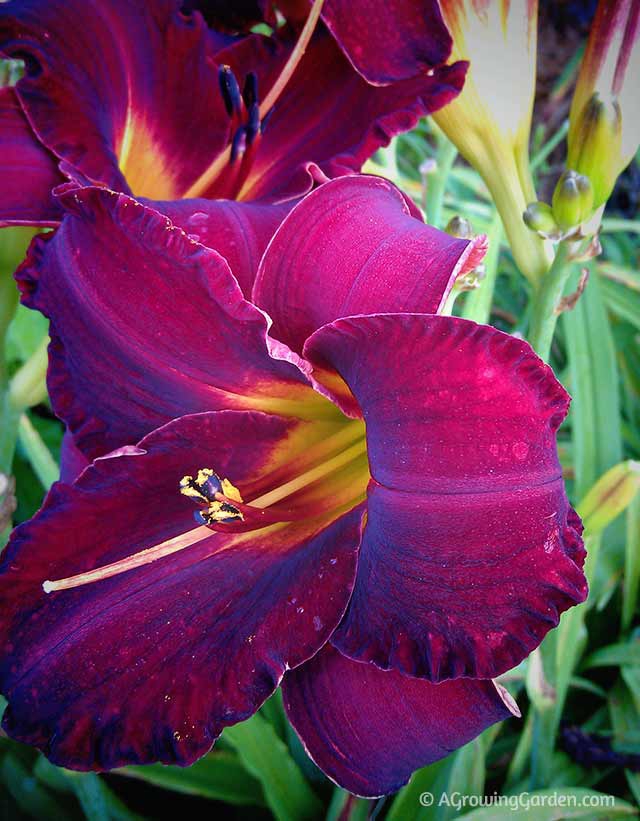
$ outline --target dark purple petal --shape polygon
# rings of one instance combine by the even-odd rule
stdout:
[[[256,150],[250,173],[240,192],[241,200],[277,195],[281,197],[305,194],[312,186],[309,165],[314,162],[329,177],[356,172],[377,149],[388,144],[393,136],[414,127],[420,117],[437,110],[456,96],[464,83],[466,64],[460,63],[435,70],[433,75],[400,82],[389,88],[376,88],[367,84],[353,69],[326,31],[318,30],[301,62],[270,115]],[[253,35],[218,56],[233,66],[239,76],[251,68],[258,73],[258,84],[262,98],[275,81],[290,52],[291,44]],[[207,195],[218,196],[215,185]]]
[[[408,781],[414,770],[440,759],[471,740],[489,726],[519,712],[506,691],[490,681],[463,679],[435,685],[425,681],[349,660],[327,644],[314,658],[285,676],[282,687],[286,712],[308,753],[320,768],[341,787],[356,795],[375,797],[396,791]]]
[[[238,202],[230,200],[214,200],[198,199],[158,202],[151,201],[147,203],[170,218],[173,224],[184,230],[191,238],[221,254],[227,261],[244,294],[249,298],[261,258],[276,229],[295,202],[272,204],[260,202]]]
[[[168,420],[187,413],[228,408],[252,408],[277,412],[302,403],[313,415],[314,407],[327,402],[306,386],[304,376],[294,364],[281,360],[294,354],[266,342],[267,318],[244,298],[225,261],[219,254],[188,238],[165,217],[125,195],[98,188],[69,190],[61,196],[68,213],[54,237],[36,239],[18,275],[25,302],[51,318],[49,389],[55,411],[66,423],[83,453],[91,458],[132,442]]]
[[[312,361],[336,369],[348,385],[365,419],[371,476],[367,521],[355,590],[347,615],[333,639],[341,651],[354,658],[373,661],[378,666],[438,680],[461,676],[492,678],[520,662],[558,622],[561,612],[586,598],[580,521],[567,502],[556,450],[556,430],[566,414],[570,398],[528,344],[489,327],[454,318],[404,314],[343,318],[313,334],[304,352]]]
[[[116,0],[106,3],[93,0],[14,0],[0,5],[0,52],[26,60],[26,75],[17,85],[17,92],[35,132],[48,148],[87,178],[119,190],[157,199],[178,198],[212,161],[228,140],[228,121],[217,85],[217,67],[211,58],[211,46],[206,26],[199,14],[188,18],[180,13],[180,0],[156,0],[150,4]]]
[[[436,313],[443,305],[456,277],[481,262],[485,237],[472,242],[455,238],[424,223],[413,215],[402,193],[391,182],[375,176],[348,176],[328,182],[302,200],[280,226],[263,259],[254,291],[254,301],[275,320],[270,334],[300,352],[305,341],[315,330],[337,318],[357,314],[406,311]]]
[[[451,37],[443,20],[437,0],[326,0],[322,10],[322,18],[357,71],[370,83],[382,85],[413,77],[445,62],[450,55],[452,44]]]
[[[33,133],[12,88],[0,88],[0,176],[2,180],[2,194],[0,200],[0,225],[21,224],[54,226],[61,218],[61,209],[50,193],[53,188],[63,182],[64,178],[58,170],[54,156],[39,142]]]
[[[362,510],[288,525],[275,525],[250,533],[205,535],[202,541],[143,566],[73,589],[43,593],[43,581],[63,578],[116,561],[193,528],[191,501],[178,493],[179,478],[209,465],[250,496],[270,487],[272,471],[313,441],[314,425],[255,413],[234,411],[186,416],[154,432],[139,444],[102,459],[86,469],[74,485],[55,484],[38,516],[14,532],[1,568],[0,666],[1,688],[9,702],[3,725],[12,737],[42,749],[54,763],[77,769],[99,769],[153,761],[188,764],[206,752],[223,727],[250,716],[276,687],[286,668],[303,663],[325,643],[344,612],[353,584]]]
[[[72,435],[69,431],[65,431],[61,444],[60,459],[60,480],[66,483],[71,484],[89,464],[88,460],[76,445]]]

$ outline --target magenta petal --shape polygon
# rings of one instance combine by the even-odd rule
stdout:
[[[15,0],[0,5],[0,52],[26,60],[26,75],[17,85],[17,91],[34,130],[45,145],[85,177],[119,190],[158,199],[171,199],[181,196],[209,164],[228,139],[228,121],[217,85],[217,67],[211,60],[209,35],[201,16],[186,17],[180,13],[180,0],[155,0],[151,3],[89,0]]]
[[[266,337],[268,319],[244,298],[223,257],[190,239],[165,217],[125,195],[98,188],[68,190],[61,198],[68,213],[54,237],[36,239],[18,275],[25,302],[51,318],[51,358],[48,382],[54,409],[69,427],[79,448],[88,456],[100,455],[124,444],[130,444],[164,422],[186,413],[229,408],[273,409],[273,398],[287,402],[315,396],[297,366],[273,357],[294,356],[285,352],[271,354]]]
[[[528,344],[496,330],[457,318],[404,315],[349,317],[322,328],[310,339],[305,352],[313,362],[336,369],[352,391],[366,423],[371,476],[367,522],[353,597],[346,617],[332,640],[346,655],[436,681],[459,676],[492,678],[520,662],[558,622],[560,613],[587,597],[579,520],[567,502],[556,450],[556,432],[567,411],[569,397]]]
[[[280,226],[262,261],[254,290],[254,301],[274,319],[272,335],[300,352],[305,341],[315,330],[337,318],[358,314],[405,311],[435,313],[441,308],[457,276],[466,270],[469,260],[478,265],[478,245],[484,243],[484,237],[472,242],[455,238],[424,223],[413,215],[402,193],[391,182],[375,176],[350,176],[328,182],[302,200]]]
[[[458,94],[464,83],[466,64],[460,63],[436,69],[432,75],[397,83],[388,88],[376,88],[366,83],[353,69],[326,31],[319,30],[269,117],[254,158],[250,175],[242,190],[240,199],[253,199],[277,194],[281,197],[302,195],[311,189],[312,181],[309,172],[309,163],[315,163],[329,177],[356,172],[377,149],[388,144],[393,136],[414,127],[420,117],[439,109]],[[272,42],[256,36],[247,39],[220,55],[240,72],[242,66],[256,70],[262,96],[271,87],[290,51],[291,44]]]
[[[37,139],[33,133],[12,88],[0,88],[0,176],[2,180],[2,194],[0,200],[0,225],[20,224],[54,226],[61,220],[61,209],[51,194],[52,189],[65,180],[57,168],[55,158]]]
[[[227,261],[245,296],[249,298],[262,256],[277,227],[293,206],[295,201],[280,204],[261,202],[239,202],[231,200],[218,200],[196,199],[159,202],[151,201],[147,203],[167,216],[192,239],[220,253]]]
[[[72,589],[43,593],[42,583],[105,565],[193,528],[192,503],[177,491],[180,477],[210,465],[242,488],[267,489],[274,465],[286,457],[291,435],[303,440],[305,423],[249,412],[222,412],[181,418],[150,435],[138,445],[92,463],[73,486],[55,484],[38,516],[15,531],[1,567],[0,668],[1,688],[9,702],[3,725],[12,737],[42,749],[54,763],[78,769],[105,769],[132,763],[162,762],[188,764],[207,751],[223,727],[250,716],[276,687],[286,668],[302,664],[326,642],[345,609],[353,583],[362,512],[357,508],[339,518],[268,527],[252,533],[211,535],[181,551],[116,576]]]
[[[357,71],[370,83],[381,85],[413,77],[445,62],[451,53],[452,40],[442,17],[437,0],[327,0],[322,11],[323,19]]]
[[[327,644],[314,658],[285,676],[282,687],[286,712],[310,756],[322,770],[340,786],[352,793],[366,797],[375,797],[396,791],[408,781],[414,770],[437,760],[470,741],[490,725],[519,713],[506,691],[490,681],[463,679],[435,685],[425,681],[349,660]]]

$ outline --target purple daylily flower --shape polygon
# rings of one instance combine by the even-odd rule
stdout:
[[[441,48],[442,59],[420,76],[378,89],[356,73],[322,25],[316,30],[304,56],[272,108],[263,112],[261,103],[284,70],[296,42],[292,28],[278,29],[271,38],[255,34],[234,39],[209,30],[199,12],[183,13],[179,0],[137,3],[126,0],[13,0],[0,6],[0,54],[25,60],[26,74],[13,89],[0,89],[0,171],[4,179],[0,223],[57,225],[63,212],[50,190],[66,180],[97,184],[147,200],[206,245],[213,234],[216,249],[226,256],[247,296],[260,258],[281,219],[299,197],[327,178],[358,171],[366,159],[395,135],[414,126],[418,119],[447,103],[462,89],[466,64],[443,65],[451,45]]]
[[[25,301],[51,318],[52,342],[49,384],[54,408],[68,425],[83,453],[97,457],[72,484],[56,483],[36,517],[15,531],[3,559],[0,683],[9,703],[3,725],[11,736],[40,748],[56,763],[81,770],[155,761],[189,763],[206,752],[224,727],[250,716],[282,681],[286,711],[312,758],[336,782],[358,795],[375,796],[398,789],[417,767],[438,759],[517,709],[492,679],[521,661],[558,622],[560,613],[586,597],[580,522],[567,501],[556,451],[556,431],[567,411],[568,395],[527,343],[484,325],[437,315],[456,276],[476,264],[483,245],[451,237],[421,223],[398,190],[380,178],[351,176],[329,181],[303,199],[285,218],[261,261],[251,301],[246,300],[223,257],[190,238],[154,209],[118,192],[92,187],[62,192],[65,220],[52,238],[37,238],[19,275]]]

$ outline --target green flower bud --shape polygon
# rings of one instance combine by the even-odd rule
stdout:
[[[471,224],[466,218],[458,216],[454,216],[449,222],[446,227],[445,232],[450,235],[462,239],[471,239],[474,237]]]
[[[523,219],[526,225],[532,230],[546,237],[553,236],[559,234],[560,230],[554,218],[551,206],[546,203],[538,201],[529,204],[523,214]]]
[[[577,227],[583,222],[590,217],[593,210],[593,189],[589,179],[573,170],[567,170],[561,176],[553,193],[552,204],[553,215],[557,223],[564,232]]]
[[[568,145],[568,166],[589,178],[594,190],[594,208],[598,207],[606,201],[612,191],[619,173],[621,161],[622,119],[619,103],[613,98],[606,103],[596,91],[586,103],[577,121],[575,129],[571,132]]]

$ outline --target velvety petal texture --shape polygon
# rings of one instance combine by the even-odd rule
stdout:
[[[206,752],[223,727],[250,716],[274,690],[285,670],[306,661],[325,643],[344,612],[353,584],[362,510],[291,524],[278,524],[248,533],[225,534],[205,531],[200,541],[157,560],[81,587],[43,592],[43,581],[63,578],[119,560],[193,529],[192,502],[177,491],[180,478],[208,465],[230,479],[250,497],[269,488],[273,470],[284,464],[292,451],[302,452],[309,440],[308,424],[251,412],[222,412],[196,415],[175,420],[139,443],[93,463],[73,486],[55,484],[38,516],[15,531],[3,558],[0,588],[3,605],[0,621],[0,688],[9,701],[3,726],[12,737],[42,749],[54,763],[77,769],[100,769],[153,761],[188,764]]]
[[[451,37],[443,20],[437,0],[326,0],[322,10],[322,18],[357,71],[370,83],[382,85],[413,77],[445,62],[450,55],[452,44]]]
[[[492,724],[519,713],[507,693],[490,681],[461,679],[436,685],[392,671],[382,671],[371,665],[352,661],[327,644],[313,659],[286,675],[283,681],[283,693],[286,712],[310,756],[327,775],[349,792],[366,797],[375,797],[396,791],[408,781],[413,771],[443,757],[468,742]]]
[[[290,201],[282,204],[261,202],[242,202],[227,200],[194,199],[157,202],[149,200],[145,203],[169,217],[173,224],[183,229],[190,238],[201,244],[214,249],[224,257],[245,295],[249,299],[262,256],[276,229],[296,202]]]
[[[299,352],[310,335],[321,326],[341,317],[367,313],[413,311],[436,313],[441,309],[457,276],[475,267],[481,260],[487,243],[483,236],[473,241],[458,239],[427,225],[412,211],[403,194],[392,183],[379,177],[361,175],[345,177],[324,184],[300,202],[280,226],[263,258],[252,299],[274,319],[272,334]]]
[[[211,58],[207,27],[200,15],[186,16],[180,12],[180,0],[157,0],[151,3],[138,3],[127,0],[13,0],[0,5],[0,53],[25,60],[26,74],[16,88],[30,123],[45,145],[88,179],[119,190],[157,199],[171,199],[181,196],[228,141],[228,120],[217,84],[217,67]]]
[[[466,63],[459,63],[434,70],[433,74],[399,82],[388,88],[375,88],[362,79],[353,69],[328,33],[320,28],[315,34],[303,58],[268,118],[264,131],[255,149],[250,172],[238,195],[240,199],[252,199],[267,196],[297,196],[310,190],[312,183],[308,163],[316,163],[329,178],[359,171],[365,161],[380,147],[388,145],[392,137],[415,126],[419,118],[444,106],[459,93],[464,83]],[[268,39],[255,34],[218,55],[218,59],[231,65],[239,77],[251,69],[257,73],[260,96],[264,97],[280,72],[293,46],[292,40]],[[222,192],[214,184],[208,196],[229,196]]]
[[[436,681],[461,676],[491,678],[518,664],[559,621],[560,613],[586,597],[580,522],[567,501],[556,450],[555,434],[568,409],[569,398],[552,373],[526,343],[494,329],[456,318],[404,314],[355,317],[339,320],[317,331],[304,349],[311,361],[336,370],[349,387],[366,423],[370,473],[367,525],[361,550],[356,587],[347,614],[332,641],[348,656]],[[406,361],[396,360],[404,350]]]
[[[51,194],[52,189],[66,180],[57,168],[56,158],[36,139],[18,101],[13,88],[0,88],[0,176],[2,180],[2,193],[0,199],[0,226],[15,224],[40,225],[48,226],[56,224],[61,217],[61,209]]]
[[[68,215],[53,237],[37,238],[17,276],[27,305],[45,313],[51,319],[49,389],[55,411],[64,420],[84,454],[92,457],[133,442],[159,425],[186,413],[229,408],[251,408],[313,415],[320,403],[334,413],[332,406],[308,388],[300,369],[283,358],[295,358],[281,346],[267,341],[268,318],[244,298],[223,257],[193,240],[165,217],[125,195],[98,188],[68,190],[61,198]]]

